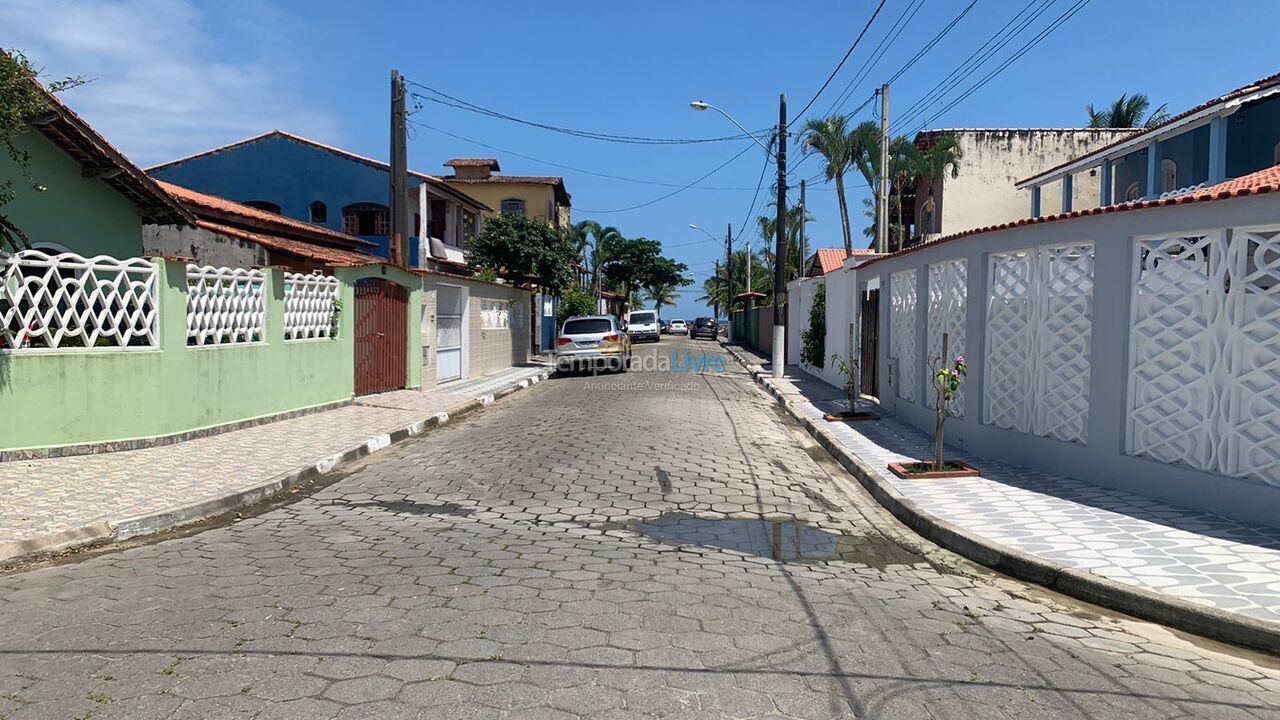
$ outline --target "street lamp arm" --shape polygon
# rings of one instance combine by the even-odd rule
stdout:
[[[690,104],[693,109],[698,110],[712,109],[727,119],[749,137],[767,153],[771,152],[771,148],[762,142],[751,132],[730,115],[715,105],[701,101],[693,101]]]

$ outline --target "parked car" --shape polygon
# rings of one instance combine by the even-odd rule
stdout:
[[[629,311],[626,323],[626,331],[634,343],[636,341],[651,340],[655,342],[660,341],[660,326],[656,311],[649,310]]]
[[[576,316],[568,318],[564,323],[557,339],[556,354],[556,368],[563,372],[584,369],[605,369],[624,373],[631,363],[631,341],[617,319],[611,316],[598,315],[594,316]]]
[[[669,324],[669,334],[676,335],[687,335],[689,330],[688,325],[685,320],[681,319],[671,320]]]
[[[696,340],[700,337],[707,337],[715,340],[718,336],[718,325],[714,319],[706,317],[700,317],[695,319],[693,324],[688,331],[691,338]]]
[[[666,334],[670,334],[670,323],[666,321],[662,321],[660,324],[660,333],[665,335]]]

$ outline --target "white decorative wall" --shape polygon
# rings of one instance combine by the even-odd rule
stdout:
[[[1195,235],[1140,238],[1135,245],[1135,269],[1132,285],[1127,426],[1127,453],[1232,476],[1247,477],[1280,486],[1280,308],[1280,226],[1260,229],[1224,229]]]
[[[920,374],[919,357],[916,346],[917,304],[916,270],[912,269],[893,273],[890,278],[890,358],[897,361],[897,372],[894,377],[898,397],[912,402],[916,401]]]
[[[158,271],[153,262],[140,258],[121,260],[105,256],[87,258],[71,253],[49,254],[39,250],[24,250],[12,255],[0,254],[0,349],[18,350],[111,347],[156,347],[158,338],[157,293]]]
[[[265,275],[261,270],[207,266],[188,264],[187,269],[188,297],[187,302],[188,344],[202,346],[259,342],[263,340],[265,316]]]
[[[956,259],[928,265],[929,279],[928,287],[929,301],[927,312],[927,351],[926,362],[931,367],[949,367],[955,357],[966,354],[965,344],[968,270],[966,259]],[[958,416],[963,415],[965,388],[963,382],[953,406],[953,412]],[[931,384],[925,387],[925,401],[929,407],[936,408],[936,395]],[[947,357],[942,357],[942,340],[945,333],[948,340]],[[931,373],[928,381],[932,383]]]
[[[999,427],[1083,444],[1087,443],[1091,362],[1094,250],[1092,242],[1032,248],[989,255],[987,325],[984,361],[984,422]]]
[[[510,303],[504,300],[488,299],[481,299],[481,307],[482,329],[506,329],[511,327],[510,318]]]
[[[286,341],[307,339],[328,338],[333,336],[335,309],[339,297],[340,283],[336,277],[316,274],[284,273],[284,336]]]

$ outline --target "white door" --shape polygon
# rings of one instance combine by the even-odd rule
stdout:
[[[437,292],[437,327],[436,334],[437,356],[437,382],[444,382],[461,378],[463,369],[463,318],[465,303],[465,296],[461,287],[439,285]]]

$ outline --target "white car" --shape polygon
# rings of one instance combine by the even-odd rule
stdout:
[[[660,342],[660,322],[656,312],[651,310],[640,310],[628,312],[626,329],[629,336],[633,341],[651,340],[655,342]]]
[[[687,335],[688,331],[688,326],[686,321],[682,319],[672,320],[669,327],[669,333],[673,335]]]

